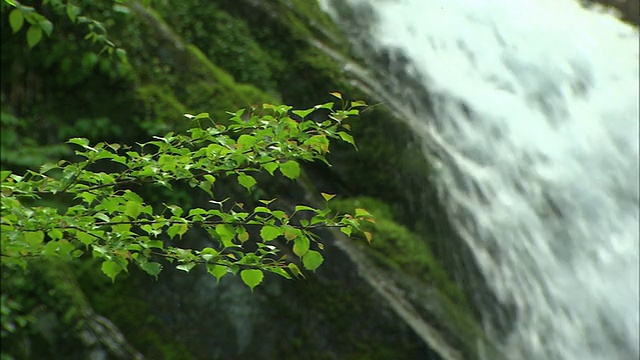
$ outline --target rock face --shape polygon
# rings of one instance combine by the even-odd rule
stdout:
[[[583,3],[590,4],[600,4],[616,9],[619,13],[621,19],[627,22],[636,26],[640,25],[640,1],[636,0],[588,0]]]
[[[186,274],[174,271],[165,272],[156,284],[143,274],[135,274],[127,285],[127,295],[143,300],[148,305],[149,313],[174,334],[174,338],[196,359],[366,359],[440,359],[395,313],[385,301],[354,270],[352,263],[344,254],[329,243],[326,252],[327,263],[316,273],[301,281],[285,281],[276,277],[270,277],[252,293],[235,277],[225,277],[219,283],[212,277],[202,271]],[[153,354],[153,350],[140,343],[139,349],[144,353]]]

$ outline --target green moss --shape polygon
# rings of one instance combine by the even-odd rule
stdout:
[[[71,263],[57,259],[49,259],[45,261],[31,261],[27,273],[15,273],[6,268],[2,271],[2,294],[9,294],[15,300],[20,302],[22,312],[33,318],[33,325],[28,332],[19,332],[2,341],[2,353],[12,353],[17,359],[38,358],[72,358],[81,354],[82,350],[78,332],[83,329],[87,315],[94,312],[107,318],[114,323],[125,336],[127,342],[150,359],[183,360],[197,360],[186,347],[174,340],[176,335],[168,332],[160,321],[152,315],[146,303],[133,296],[132,283],[126,281],[124,275],[113,285],[100,271],[99,262],[92,260]],[[24,344],[8,344],[13,340],[18,339],[24,335]],[[20,348],[25,345],[27,350]]]
[[[189,126],[189,122],[182,121],[182,112],[194,113],[207,112],[219,121],[227,118],[226,111],[232,111],[255,103],[275,102],[274,98],[252,85],[237,82],[231,74],[215,64],[198,47],[182,38],[159,13],[151,9],[136,8],[131,17],[120,23],[114,25],[113,36],[123,42],[123,47],[128,50],[129,61],[132,67],[135,80],[137,97],[145,103],[145,128],[159,129],[168,126],[173,130],[180,130]],[[229,59],[227,63],[231,63],[234,59]]]
[[[306,107],[330,100],[328,92],[338,90],[351,93],[352,88],[334,61],[311,44],[311,40],[329,43],[335,48],[346,51],[348,42],[339,36],[340,32],[327,14],[320,10],[317,1],[279,1],[262,1],[239,4],[234,0],[219,0],[216,6],[234,19],[235,25],[242,34],[244,41],[255,45],[254,51],[258,61],[265,69],[260,73],[269,75],[269,81],[275,85],[274,89],[286,103],[298,107]],[[219,32],[212,32],[195,44],[203,48],[208,55],[210,51],[225,53],[225,49],[210,50],[210,45],[215,43]],[[217,57],[214,62],[228,70],[239,60],[234,57],[228,57],[219,63]]]
[[[442,318],[436,322],[442,325],[458,339],[466,352],[470,354],[475,353],[478,340],[486,339],[483,331],[473,316],[469,305],[463,292],[447,274],[440,263],[432,253],[428,243],[406,228],[394,221],[392,209],[387,204],[368,197],[357,197],[346,199],[336,199],[331,202],[332,208],[339,212],[353,213],[356,208],[366,208],[375,218],[375,223],[365,225],[365,230],[370,231],[374,234],[371,246],[363,248],[377,265],[412,278],[424,284],[431,284],[436,290],[435,295],[440,308]]]
[[[173,130],[178,121],[184,122],[182,115],[187,112],[184,104],[177,100],[171,90],[154,84],[137,87],[137,95],[144,105],[146,115],[142,125],[149,134],[163,134]]]
[[[373,232],[375,237],[371,244],[372,255],[381,263],[394,269],[402,271],[426,282],[436,281],[437,286],[445,291],[447,295],[456,301],[466,305],[461,291],[455,287],[433,255],[427,243],[405,227],[394,221],[392,209],[384,203],[368,197],[357,197],[342,200],[338,199],[333,201],[331,206],[337,211],[353,213],[356,208],[365,208],[375,216],[375,224],[366,224],[366,230]]]
[[[176,341],[176,335],[166,330],[166,325],[154,316],[147,303],[136,296],[136,281],[131,281],[131,277],[125,274],[119,276],[117,282],[111,283],[100,271],[95,261],[87,261],[78,271],[80,285],[86,293],[93,308],[96,312],[108,318],[120,329],[130,344],[149,359],[182,360],[196,360],[200,359],[190,352],[187,347]]]
[[[317,1],[301,0],[279,0],[280,5],[289,9],[291,13],[295,15],[294,18],[296,21],[292,23],[292,26],[303,27],[307,29],[310,29],[325,35],[334,40],[339,37],[342,32],[333,21],[328,14],[322,11]],[[345,41],[338,41],[344,46],[347,42]]]
[[[274,59],[267,49],[263,48],[252,36],[246,22],[241,18],[233,16],[219,6],[214,2],[182,1],[178,3],[158,1],[154,5],[157,10],[172,28],[188,42],[202,49],[207,58],[213,63],[224,68],[239,82],[250,83],[262,89],[273,90],[276,85],[271,70],[275,66],[283,66],[274,64]]]
[[[380,305],[371,299],[370,288],[357,279],[350,283],[350,279],[332,280],[321,280],[312,275],[304,281],[287,285],[295,287],[296,301],[300,305],[292,307],[288,301],[287,305],[275,298],[270,306],[283,308],[276,310],[280,316],[291,318],[294,325],[302,318],[314,325],[297,328],[293,331],[295,338],[280,343],[275,358],[302,358],[310,360],[320,360],[340,358],[353,360],[376,359],[410,360],[420,356],[424,350],[424,344],[412,334],[408,328],[390,324],[402,324],[381,316],[371,316],[380,310]],[[305,344],[317,346],[318,331],[326,334],[328,343],[325,349],[310,352]]]
[[[181,117],[184,112],[209,112],[218,121],[225,121],[227,111],[262,102],[277,102],[272,92],[282,94],[284,101],[297,106],[309,106],[329,99],[328,91],[340,90],[353,99],[360,95],[347,83],[340,68],[331,58],[306,42],[310,36],[338,45],[339,32],[329,18],[318,9],[317,2],[304,0],[257,1],[255,7],[239,6],[236,0],[219,0],[215,6],[194,1],[174,2],[160,0],[158,12],[133,13],[127,18],[109,18],[109,36],[128,51],[131,67],[123,74],[88,51],[89,43],[66,41],[72,48],[58,46],[50,52],[45,41],[22,58],[28,61],[43,58],[50,62],[34,74],[58,74],[54,82],[60,88],[50,100],[18,105],[35,109],[56,119],[47,123],[72,131],[84,128],[92,139],[105,134],[122,141],[121,134],[137,141],[151,133],[180,130],[190,124]],[[418,147],[406,147],[411,138],[409,131],[388,112],[373,108],[354,124],[354,133],[361,151],[355,154],[349,146],[332,148],[332,163],[342,166],[346,191],[352,194],[382,195],[385,202],[391,204],[410,204],[417,193],[423,194],[421,181],[430,171]],[[446,315],[463,330],[475,328],[460,291],[444,272],[425,241],[393,219],[402,219],[405,226],[424,218],[409,205],[393,208],[367,198],[358,198],[351,205],[369,208],[378,218],[374,243],[366,249],[381,267],[405,271],[415,278],[436,283]],[[144,303],[135,300],[129,288],[121,284],[92,287],[90,277],[83,278],[83,286],[88,286],[96,311],[110,318],[124,331],[134,344],[153,358],[187,358],[187,353],[182,346],[171,341],[171,334],[156,333],[156,327],[161,327]],[[351,324],[344,322],[351,310],[361,305],[356,297],[330,290],[333,284],[321,284],[307,294],[310,303],[327,312],[330,322],[340,331],[348,334]],[[344,340],[353,346],[353,359],[373,359],[390,358],[391,346],[346,336]],[[70,87],[83,84],[83,93],[74,101],[67,100]],[[13,77],[15,67],[3,58],[3,79]],[[313,336],[313,329],[306,329],[308,333],[295,340],[301,346]],[[119,101],[104,101],[104,94],[117,94]],[[96,115],[78,122],[87,112]],[[317,354],[318,358],[331,358],[331,354]],[[107,4],[103,10],[108,16],[111,6]],[[30,118],[30,123],[42,123]],[[189,196],[186,191],[177,196]],[[95,71],[102,75],[95,79]],[[42,93],[50,94],[48,87]]]
[[[257,104],[276,101],[272,97],[251,85],[236,83],[229,74],[209,61],[199,49],[190,43],[186,48],[189,55],[189,79],[185,79],[184,91],[188,96],[191,107],[197,109],[193,112],[209,112],[216,121],[225,121],[228,117],[226,112]]]

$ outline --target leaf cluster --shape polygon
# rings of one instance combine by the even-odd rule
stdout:
[[[99,21],[89,16],[83,15],[83,8],[67,1],[57,0],[44,0],[41,5],[46,8],[65,15],[72,23],[86,25],[88,30],[85,39],[102,46],[101,52],[107,52],[110,56],[114,53],[119,57],[122,62],[127,62],[125,50],[116,46],[107,36],[107,32],[103,24]],[[28,26],[26,33],[26,38],[27,44],[31,49],[38,44],[42,39],[44,34],[50,38],[54,29],[54,24],[37,9],[35,7],[26,5],[17,0],[4,0],[3,5],[3,12],[6,6],[10,9],[8,19],[13,34],[17,33],[24,27],[26,22]],[[114,9],[118,11],[128,12],[130,10],[125,6],[128,1],[122,0],[114,0]]]
[[[207,271],[218,279],[230,273],[238,274],[251,289],[260,284],[266,271],[288,278],[304,276],[298,264],[312,272],[323,263],[321,239],[313,230],[323,227],[338,227],[347,235],[361,233],[361,221],[374,221],[366,210],[356,209],[355,214],[334,215],[327,205],[334,195],[322,194],[326,204],[323,210],[302,204],[286,211],[275,206],[274,199],[261,199],[253,207],[238,203],[231,205],[229,199],[216,199],[213,191],[219,178],[231,178],[250,193],[259,186],[255,175],[263,173],[295,180],[301,175],[301,161],[321,161],[327,163],[330,141],[337,140],[354,144],[345,120],[358,114],[363,102],[342,102],[342,108],[336,111],[332,102],[304,110],[295,110],[288,106],[267,104],[231,113],[226,125],[214,122],[208,114],[184,115],[196,125],[184,134],[170,133],[143,143],[128,145],[101,142],[92,146],[86,138],[72,138],[68,142],[76,147],[77,161],[64,160],[21,175],[6,171],[1,172],[1,266],[26,268],[31,259],[45,257],[79,258],[85,255],[100,259],[102,272],[113,280],[133,264],[156,278],[167,263],[187,272],[197,265],[205,266]],[[185,209],[176,204],[149,205],[136,189],[171,188],[178,183],[185,183],[210,197],[208,206]],[[180,241],[190,230],[208,234],[208,246],[198,249],[180,246]],[[310,118],[315,111],[328,113],[320,122]],[[283,255],[283,247],[290,247],[296,258],[292,260]],[[66,204],[62,209],[46,206],[48,200]],[[370,240],[370,233],[363,233]]]

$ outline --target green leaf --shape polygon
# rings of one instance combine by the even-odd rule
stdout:
[[[242,243],[246,242],[249,238],[249,234],[244,227],[240,226],[236,227],[237,236],[238,240]]]
[[[101,209],[105,209],[108,213],[112,214],[118,210],[119,210],[121,198],[115,197],[110,197],[103,199],[100,204]],[[107,222],[109,221],[109,217],[108,216],[105,218],[106,215],[101,213],[97,213],[95,217]]]
[[[266,241],[270,241],[276,238],[282,234],[282,230],[279,228],[275,226],[270,225],[266,225],[261,229],[260,234],[263,240]]]
[[[63,232],[59,229],[56,228],[52,229],[47,233],[50,238],[54,240],[57,240],[62,239],[63,235]]]
[[[59,242],[55,241],[50,241],[46,243],[44,247],[43,252],[45,256],[52,256],[57,254],[57,250],[59,249]]]
[[[89,211],[85,206],[78,204],[67,208],[67,212],[66,215],[72,215],[87,214]],[[85,192],[84,193],[80,193],[80,195],[87,204],[91,204],[95,199],[97,195]],[[85,215],[80,215],[83,216]]]
[[[144,224],[139,227],[144,231],[151,236],[156,237],[163,231],[155,229],[150,225],[148,224]]]
[[[212,190],[212,183],[208,181],[204,180],[206,181],[200,181],[198,185],[198,187],[204,191],[211,196],[213,196]]]
[[[330,143],[326,136],[324,135],[315,135],[310,138],[306,140],[305,140],[304,144],[324,154],[328,152]]]
[[[277,267],[267,267],[266,270],[279,275],[287,279],[292,279],[292,278],[283,268]]]
[[[24,17],[22,13],[19,9],[13,9],[9,15],[9,18],[10,26],[13,32],[14,33],[18,32],[22,27],[24,23]]]
[[[36,231],[34,232],[25,232],[24,234],[24,238],[27,243],[31,246],[36,246],[41,244],[44,240],[44,232],[42,231]],[[3,242],[4,242],[4,238],[3,237]]]
[[[70,256],[71,252],[75,250],[75,249],[74,245],[65,240],[60,240],[59,243],[58,251],[60,256],[67,257],[65,256]]]
[[[26,36],[27,36],[27,43],[29,47],[29,48],[33,48],[42,38],[42,29],[38,26],[33,25],[28,28]]]
[[[322,198],[323,197],[325,201],[329,201],[336,196],[335,194],[321,193]]]
[[[213,175],[207,174],[203,176],[204,179],[210,183],[213,184],[215,183],[216,179]]]
[[[273,211],[268,208],[263,206],[259,206],[254,209],[254,213],[262,213],[271,214],[272,212]]]
[[[140,251],[144,248],[139,244],[130,244],[128,245],[127,245],[126,249],[132,251]]]
[[[313,108],[312,109],[302,110],[294,110],[291,112],[297,115],[301,118],[303,119],[311,113],[317,109]]]
[[[327,222],[327,218],[325,216],[321,215],[315,215],[310,221],[310,225],[314,225]]]
[[[302,258],[309,250],[310,246],[310,242],[308,238],[306,236],[302,236],[294,239],[294,242],[293,251],[297,256]]]
[[[121,264],[117,262],[109,260],[106,260],[102,263],[101,268],[102,272],[107,276],[114,282],[117,275],[124,270],[125,270]]]
[[[52,169],[57,168],[59,167],[55,164],[51,163],[46,163],[40,167],[40,172],[43,174],[51,170]]]
[[[201,208],[194,208],[189,211],[189,217],[194,217],[200,215],[206,214],[207,211]]]
[[[300,167],[298,163],[292,160],[287,161],[287,162],[280,164],[279,168],[280,168],[281,173],[285,176],[291,179],[295,179],[299,177],[300,173]]]
[[[250,135],[243,134],[237,139],[238,148],[241,149],[251,148],[256,142],[256,138]]]
[[[364,101],[352,101],[350,105],[350,106],[355,108],[356,107],[363,107],[368,106],[366,102]]]
[[[292,274],[296,277],[304,277],[303,273],[302,273],[297,265],[293,263],[289,263],[288,266],[288,267]]]
[[[163,241],[159,240],[151,240],[153,241],[149,241],[146,243],[146,247],[151,248],[164,249],[164,245]]]
[[[89,245],[96,241],[96,238],[92,236],[91,235],[81,231],[77,231],[75,236],[79,241],[85,245]]]
[[[300,235],[300,230],[293,228],[291,228],[284,231],[284,236],[286,239],[286,240],[290,241],[294,239]]]
[[[371,217],[371,215],[367,210],[360,208],[356,208],[355,211],[355,217]]]
[[[302,259],[304,267],[309,270],[312,271],[316,270],[319,266],[323,263],[324,259],[320,253],[316,251],[312,250],[310,250],[304,255]]]
[[[338,92],[330,92],[330,96],[331,95],[341,100],[342,100],[342,94]]]
[[[157,279],[158,274],[160,273],[162,269],[162,265],[160,263],[154,262],[147,262],[140,264],[140,267],[148,274],[155,277]]]
[[[295,212],[302,211],[310,211],[317,212],[317,209],[314,208],[309,206],[303,205],[299,205],[295,206]]]
[[[116,54],[120,60],[121,61],[125,63],[127,62],[127,55],[126,50],[125,50],[121,48],[117,48],[115,51]]]
[[[181,239],[183,234],[187,232],[188,228],[188,224],[184,223],[180,223],[178,224],[174,224],[167,229],[167,233],[170,237],[172,240],[177,234]]]
[[[272,210],[272,215],[276,218],[280,220],[284,223],[288,223],[288,217],[289,217],[284,211],[280,210],[274,210],[273,212]]]
[[[261,257],[253,253],[249,253],[247,254],[242,256],[238,264],[247,265],[251,265],[256,266],[254,265],[259,265],[261,258]]]
[[[228,247],[235,246],[232,242],[233,237],[235,236],[235,232],[233,227],[231,225],[225,224],[218,224],[215,228],[216,233],[220,236],[220,239],[222,243],[225,247]]]
[[[341,131],[337,133],[340,138],[344,141],[352,145],[357,149],[353,138],[350,134]]]
[[[124,213],[128,216],[134,219],[136,219],[140,214],[142,210],[142,207],[140,203],[133,201],[128,201],[125,206],[125,210]]]
[[[256,184],[256,181],[252,176],[244,174],[245,173],[240,173],[238,176],[238,183],[242,186],[249,190]]]
[[[228,269],[229,272],[235,275],[240,271],[240,266],[235,264],[229,266]],[[229,254],[228,256],[231,255],[233,254]]]
[[[8,170],[5,170],[0,172],[0,182],[4,182],[11,174],[12,172]]]
[[[184,271],[188,273],[196,264],[192,262],[188,262],[190,263],[187,263],[176,266],[176,269]]]
[[[262,271],[258,269],[245,269],[247,270],[242,270],[240,274],[243,281],[252,291],[256,286],[262,282],[264,275]]]
[[[349,236],[351,236],[352,230],[352,228],[350,227],[341,227],[340,230],[342,232],[346,235]]]
[[[132,224],[126,223],[122,224],[116,224],[111,226],[112,230],[112,232],[117,236],[121,236],[119,237],[126,236],[132,234],[131,231]],[[114,216],[114,221],[116,222],[118,221]],[[120,219],[120,217],[117,218]]]
[[[80,14],[81,10],[80,8],[71,4],[67,4],[66,9],[67,16],[68,16],[72,23],[75,23],[78,15]]]
[[[219,252],[214,249],[210,247],[205,247],[200,253],[200,255],[206,262],[219,258]]]
[[[228,273],[228,268],[225,266],[208,264],[207,267],[207,272],[217,278],[218,283],[222,277]]]
[[[68,140],[67,143],[71,144],[75,144],[83,147],[87,147],[89,144],[90,143],[88,139],[84,138],[72,138]]]
[[[39,25],[44,32],[48,37],[50,37],[53,30],[53,25],[50,21],[46,19],[42,19],[39,23]]]
[[[123,165],[128,166],[127,159],[126,157],[117,155],[113,155],[111,158],[111,161],[122,164]]]
[[[210,118],[210,114],[208,113],[200,113],[196,115],[195,115],[193,119],[195,120],[199,119],[203,119]]]
[[[262,165],[262,166],[270,175],[274,175],[275,170],[278,169],[278,164],[275,162],[269,162]]]
[[[315,105],[314,108],[317,109],[327,109],[331,110],[333,108],[334,104],[333,102],[329,102],[324,104],[319,105]]]
[[[171,206],[167,206],[167,207],[171,212],[174,216],[179,217],[182,215],[183,211],[184,210],[180,207],[176,205],[169,205]]]

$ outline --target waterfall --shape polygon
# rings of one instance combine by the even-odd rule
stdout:
[[[506,359],[631,360],[640,358],[640,315],[639,212],[640,206],[639,43],[638,30],[604,11],[584,8],[572,0],[368,0],[328,1],[321,2],[325,10],[337,17],[363,58],[370,59],[390,96],[387,101],[401,111],[425,145],[425,153],[438,167],[437,180],[456,231],[471,251],[484,279],[500,304],[513,310],[513,322],[504,334],[487,323],[485,329]]]

